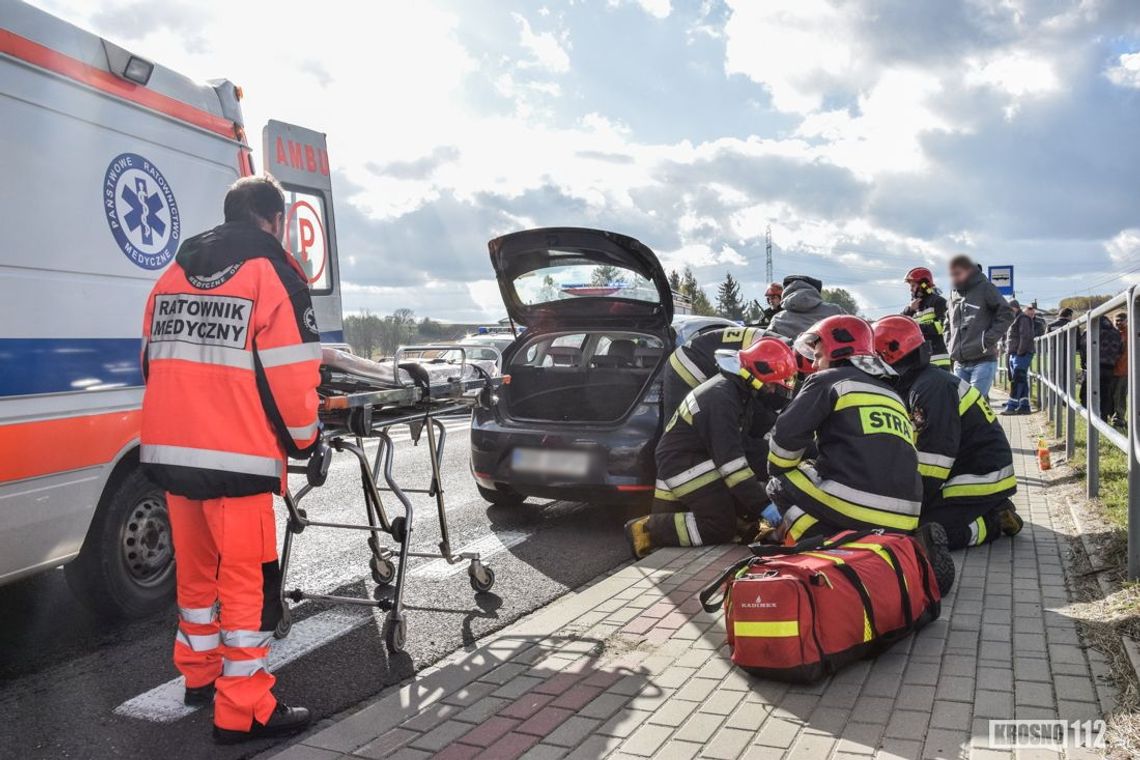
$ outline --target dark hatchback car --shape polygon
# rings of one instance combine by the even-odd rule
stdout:
[[[654,450],[662,428],[661,373],[673,348],[694,334],[734,324],[720,318],[673,317],[673,295],[664,271],[653,251],[635,239],[615,233],[579,228],[546,228],[508,234],[489,242],[491,258],[509,316],[526,331],[502,353],[503,384],[493,405],[474,410],[470,440],[472,469],[481,494],[490,502],[503,505],[519,504],[528,496],[557,499],[649,503],[655,483]]]

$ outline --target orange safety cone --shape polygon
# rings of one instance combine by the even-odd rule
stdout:
[[[1046,471],[1052,468],[1050,452],[1044,437],[1038,437],[1037,455],[1039,466],[1042,471]]]

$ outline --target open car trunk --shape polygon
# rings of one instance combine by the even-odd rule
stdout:
[[[586,333],[570,333],[538,335],[523,343],[513,355],[504,373],[510,375],[510,382],[501,392],[502,408],[512,418],[574,423],[615,422],[625,417],[644,396],[646,389],[665,357],[664,342],[660,337],[646,333],[597,331]]]

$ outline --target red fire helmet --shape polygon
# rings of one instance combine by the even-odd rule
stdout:
[[[924,344],[925,340],[920,327],[914,320],[906,316],[898,315],[883,317],[874,324],[874,334],[875,348],[880,357],[889,364],[893,365],[905,356],[918,349]]]

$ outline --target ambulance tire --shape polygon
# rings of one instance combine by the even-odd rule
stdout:
[[[514,491],[509,490],[491,489],[477,485],[478,492],[484,500],[495,506],[504,507],[515,507],[519,506],[524,502],[526,497]]]
[[[144,618],[167,609],[174,600],[175,577],[169,518],[166,509],[165,493],[135,468],[113,489],[104,493],[78,557],[65,566],[65,574],[70,587],[83,604],[100,616],[119,618]]]

